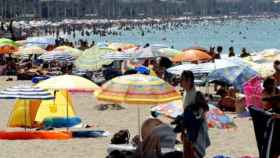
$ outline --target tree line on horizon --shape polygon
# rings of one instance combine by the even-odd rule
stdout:
[[[125,18],[158,17],[181,16],[197,16],[220,15],[247,15],[269,13],[280,13],[280,4],[275,3],[271,0],[143,0],[71,0],[0,0],[0,19],[18,19],[35,18],[52,19],[75,18],[91,17],[96,18]]]

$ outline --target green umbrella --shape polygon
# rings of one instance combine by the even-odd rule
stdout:
[[[79,69],[94,71],[99,69],[103,67],[101,66],[104,65],[110,64],[114,61],[110,60],[107,60],[102,57],[105,55],[105,54],[115,52],[115,50],[109,48],[105,48],[93,47],[84,51],[84,52],[75,62],[75,66]]]
[[[18,43],[17,45],[16,42],[12,40],[5,38],[0,38],[0,46],[2,46],[6,45],[11,46],[18,47]]]

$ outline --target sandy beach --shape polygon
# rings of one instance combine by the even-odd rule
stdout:
[[[106,156],[106,147],[110,142],[111,136],[106,138],[88,139],[74,139],[63,141],[30,140],[26,141],[1,141],[0,151],[0,158],[15,158],[19,157],[23,158],[49,158],[53,157],[62,158],[89,158],[87,157],[96,158],[102,158]],[[94,125],[94,129],[106,130],[113,134],[119,130],[124,129],[129,129],[131,135],[135,135],[137,132],[137,111],[136,107],[131,107],[125,106],[125,109],[121,110],[113,110],[99,111],[96,107],[97,103],[93,95],[74,94],[73,97],[74,107],[78,115],[82,118],[83,122]],[[252,121],[247,118],[238,118],[234,120],[238,127],[237,129],[224,130],[218,129],[209,129],[212,144],[207,151],[207,158],[212,158],[213,156],[222,154],[237,158],[246,155],[251,155],[256,156],[258,155]],[[0,126],[1,130],[15,130],[13,129],[8,129],[6,126],[11,111],[13,106],[14,100],[1,100],[0,120]],[[2,89],[12,85],[31,84],[30,82],[16,81],[11,81],[7,82],[5,77],[1,77],[0,84]],[[149,117],[149,106],[141,107],[142,116],[142,120]]]

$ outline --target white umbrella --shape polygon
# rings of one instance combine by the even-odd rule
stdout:
[[[183,71],[188,70],[192,71],[195,74],[202,74],[207,73],[207,74],[215,70],[216,69],[220,69],[228,67],[238,66],[238,64],[234,62],[232,61],[234,60],[224,59],[217,59],[219,60],[215,60],[215,62],[211,62],[198,64],[185,64],[172,67],[166,70],[170,73],[178,75],[181,75]]]

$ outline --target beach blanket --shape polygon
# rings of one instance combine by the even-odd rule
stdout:
[[[206,115],[208,126],[210,128],[218,128],[223,129],[232,128],[236,127],[236,125],[233,120],[233,119],[226,115],[225,113],[215,106],[211,104],[209,104],[209,106],[210,110],[208,111]],[[166,116],[170,118],[175,118],[183,113],[182,102],[183,101],[177,101],[173,102],[166,104],[159,105],[151,108],[151,111],[157,115],[162,115]]]

